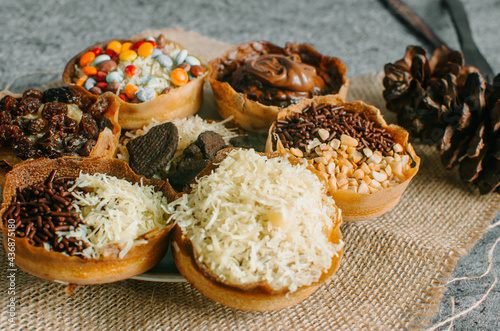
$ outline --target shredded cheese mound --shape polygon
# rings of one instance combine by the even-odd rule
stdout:
[[[337,256],[343,245],[342,240],[337,244],[330,243],[327,236],[340,220],[341,211],[335,206],[333,199],[325,194],[323,185],[316,175],[307,169],[305,164],[293,165],[285,158],[268,158],[260,155],[253,150],[232,150],[211,174],[203,177],[192,185],[192,191],[169,204],[168,209],[183,232],[191,242],[200,262],[206,265],[212,272],[223,280],[235,284],[246,284],[265,281],[275,290],[287,289],[290,293],[319,280],[320,276],[331,267],[333,257]]]
[[[84,225],[66,232],[58,232],[59,235],[84,241],[90,245],[81,254],[89,258],[98,258],[106,254],[106,249],[115,246],[120,250],[119,257],[123,258],[135,244],[147,243],[147,240],[137,238],[156,229],[159,230],[165,228],[168,223],[168,215],[166,211],[167,199],[162,192],[155,192],[154,187],[137,183],[132,183],[126,180],[103,174],[97,173],[93,175],[82,174],[75,180],[75,184],[70,189],[74,198],[72,203],[76,211],[82,219]],[[88,193],[76,191],[76,187],[88,189]]]
[[[171,169],[175,167],[178,162],[182,159],[184,149],[197,140],[200,133],[207,131],[213,131],[222,136],[226,144],[229,144],[230,139],[238,136],[234,129],[228,129],[224,124],[232,120],[232,117],[219,122],[209,122],[196,115],[184,118],[171,120],[172,123],[177,127],[179,135],[178,145],[173,157],[162,172],[159,177],[165,178]],[[129,161],[129,156],[126,144],[131,140],[145,134],[153,127],[161,123],[153,119],[151,123],[138,130],[130,131],[125,133],[125,138],[121,140],[117,148],[117,157],[127,162]]]

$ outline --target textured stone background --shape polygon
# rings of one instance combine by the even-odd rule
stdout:
[[[47,0],[43,1],[0,0],[0,90],[19,75],[39,71],[61,70],[72,56],[89,45],[102,41],[117,38],[124,38],[146,29],[158,29],[168,27],[179,27],[230,43],[237,44],[252,40],[266,40],[282,45],[287,41],[308,42],[317,48],[319,52],[341,58],[348,67],[348,76],[355,76],[381,71],[385,63],[395,61],[403,56],[407,44],[423,44],[403,26],[377,0],[352,0],[348,1],[318,0],[312,1],[290,0],[271,1],[187,0],[180,1],[164,0],[82,1]],[[500,0],[463,0],[468,13],[473,34],[481,50],[496,72],[500,72],[500,41],[499,32]],[[441,310],[435,321],[445,320],[450,314],[450,297],[455,299],[455,312],[460,312],[479,300],[493,281],[493,275],[480,280],[460,281],[449,286],[441,305]],[[477,309],[455,322],[455,330],[500,330],[500,285],[497,285],[486,302]],[[448,13],[441,5],[441,1],[425,0],[408,0],[405,2],[423,17],[451,47],[458,48],[459,44]],[[487,233],[483,238],[459,263],[453,277],[472,276],[482,274],[486,268],[486,255],[500,234],[500,226]],[[40,82],[41,76],[33,76],[14,85],[21,90]],[[493,261],[493,273],[500,276],[500,247]],[[43,79],[50,80],[51,76],[44,75]]]

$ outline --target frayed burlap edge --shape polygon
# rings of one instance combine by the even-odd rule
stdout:
[[[149,283],[130,280],[102,286],[77,287],[71,296],[65,296],[65,286],[44,281],[18,271],[18,324],[16,329],[95,329],[99,328],[148,329],[275,329],[389,329],[421,329],[429,326],[439,310],[439,303],[443,296],[446,281],[458,262],[486,231],[495,215],[500,198],[492,195],[487,198],[488,207],[479,215],[474,214],[475,224],[469,227],[465,239],[457,232],[455,237],[446,236],[442,238],[443,245],[429,245],[424,232],[401,223],[392,224],[396,220],[411,221],[411,217],[403,210],[410,205],[409,198],[418,198],[424,191],[417,178],[411,185],[397,208],[380,218],[355,224],[345,224],[343,228],[350,239],[346,248],[346,256],[337,276],[300,304],[277,312],[253,313],[230,309],[207,299],[186,283]],[[365,261],[359,259],[371,257],[371,252],[359,252],[356,245],[399,249],[398,244],[403,244],[404,248],[400,253],[414,253],[411,249],[419,249],[418,254],[409,256],[414,267],[410,272],[417,272],[422,268],[415,261],[425,262],[429,250],[442,249],[438,252],[440,260],[433,270],[424,270],[428,276],[418,280],[403,278],[396,280],[377,279],[376,274],[380,263],[376,256]],[[393,115],[386,112],[381,93],[381,72],[370,75],[352,78],[349,98],[362,100],[381,109],[389,123]],[[401,292],[408,291],[403,307],[388,297],[377,298],[374,294],[389,290]],[[375,272],[373,282],[363,281],[370,286],[366,289],[356,284],[358,277],[355,272],[364,271],[366,263],[369,274]],[[7,294],[2,291],[2,316],[0,328],[10,329],[6,317]],[[427,147],[416,144],[416,151],[434,158],[437,154]],[[174,40],[179,37],[178,33],[190,33],[177,29],[161,30]],[[472,199],[482,206],[486,203],[472,194]],[[393,260],[404,264],[405,256],[401,255]],[[4,269],[0,285],[7,287]],[[474,191],[460,183],[458,190]],[[400,265],[398,271],[409,272]],[[376,293],[372,288],[382,288]],[[449,229],[440,227],[444,233]],[[2,250],[2,261],[6,261]],[[388,257],[393,252],[387,250]],[[366,235],[375,235],[377,239]]]

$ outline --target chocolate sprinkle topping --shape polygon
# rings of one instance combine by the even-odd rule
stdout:
[[[74,212],[72,202],[72,194],[68,190],[74,182],[75,177],[56,177],[56,171],[54,170],[43,183],[34,185],[21,189],[17,188],[17,193],[14,197],[9,207],[3,216],[3,226],[10,229],[13,220],[14,226],[14,232],[16,237],[27,239],[29,244],[39,247],[49,246],[51,251],[66,253],[67,255],[74,256],[77,252],[81,252],[88,247],[88,243],[72,238],[67,238],[58,234],[59,231],[68,231],[77,227],[83,223],[79,216]],[[82,255],[76,255],[83,259],[87,258]]]
[[[389,155],[393,146],[395,143],[388,131],[379,124],[369,120],[365,114],[360,114],[344,108],[343,106],[335,107],[328,105],[312,105],[305,109],[301,114],[297,113],[277,121],[273,136],[277,135],[285,148],[297,148],[306,153],[307,142],[316,138],[323,143],[327,143],[336,138],[340,139],[342,133],[358,140],[357,151],[367,147],[373,151],[379,150],[385,155]],[[329,135],[327,139],[322,139],[319,133],[320,129],[324,129],[328,131]]]

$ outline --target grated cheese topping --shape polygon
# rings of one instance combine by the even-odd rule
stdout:
[[[75,184],[70,189],[74,198],[72,203],[84,224],[72,230],[57,232],[62,237],[70,237],[88,243],[89,247],[84,250],[82,254],[89,258],[98,258],[106,255],[106,249],[114,245],[120,250],[119,258],[123,258],[135,244],[147,243],[146,239],[137,239],[143,235],[154,230],[162,230],[168,223],[168,215],[166,211],[167,199],[162,192],[155,192],[154,187],[137,183],[132,183],[126,180],[103,174],[97,173],[93,175],[82,174],[75,180]],[[89,193],[74,191],[76,187],[88,189]]]
[[[231,139],[238,136],[234,129],[228,129],[224,124],[232,120],[232,117],[228,118],[223,121],[217,122],[208,122],[197,115],[184,118],[171,120],[172,123],[177,127],[179,135],[179,139],[177,148],[172,159],[161,172],[160,177],[165,178],[171,169],[174,169],[178,162],[182,159],[184,149],[197,140],[200,133],[207,131],[213,131],[222,136],[222,137],[227,145]],[[159,124],[159,122],[153,119],[151,123],[145,126],[141,129],[125,132],[125,139],[121,140],[117,148],[117,157],[129,163],[129,156],[126,144],[131,140],[145,134],[153,127]]]
[[[169,204],[168,209],[183,232],[191,242],[200,262],[204,264],[215,274],[223,280],[235,284],[244,284],[265,281],[275,290],[286,289],[291,292],[319,280],[320,276],[331,267],[332,257],[337,256],[343,245],[342,241],[337,244],[330,243],[327,236],[340,220],[341,212],[335,205],[334,200],[325,194],[323,185],[316,175],[307,169],[307,164],[293,165],[285,158],[268,158],[258,154],[253,150],[232,150],[210,175],[200,178],[192,187],[192,191]]]

